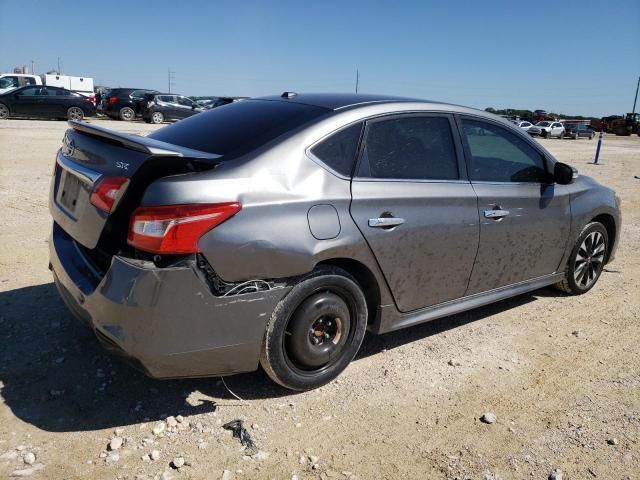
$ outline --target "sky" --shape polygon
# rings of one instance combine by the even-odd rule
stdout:
[[[276,1],[64,1],[0,0],[0,71],[12,71],[15,66],[34,63],[37,74],[56,68],[59,57],[65,74],[93,77],[96,85],[147,88],[168,91],[168,70],[174,71],[172,91],[187,95],[261,96],[289,92],[354,92],[358,70],[359,91],[430,99],[477,107],[540,109],[570,114],[600,116],[630,112],[640,71],[640,0],[594,1],[535,0],[383,1]]]

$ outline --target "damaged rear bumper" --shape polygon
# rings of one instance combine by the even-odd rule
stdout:
[[[157,268],[152,262],[145,262],[114,256],[110,267],[104,275],[99,274],[74,240],[55,223],[50,241],[50,262],[56,285],[63,299],[74,315],[91,326],[102,344],[111,352],[125,357],[152,377],[165,378],[223,375],[257,370],[263,337],[267,323],[275,307],[288,291],[289,287],[274,288],[270,290],[231,296],[215,296],[192,267]]]

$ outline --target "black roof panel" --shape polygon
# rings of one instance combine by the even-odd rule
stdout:
[[[426,100],[386,95],[363,94],[343,93],[325,93],[321,94],[305,93],[289,97],[275,96],[260,97],[261,100],[275,100],[289,102],[306,104],[334,110],[359,104],[370,103],[399,102],[425,102]],[[429,102],[432,103],[440,103],[438,102]]]

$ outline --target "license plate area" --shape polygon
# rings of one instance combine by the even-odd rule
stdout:
[[[61,181],[61,187],[59,190],[58,200],[59,204],[72,214],[76,212],[79,195],[83,187],[82,181],[77,177],[64,170],[63,169]]]

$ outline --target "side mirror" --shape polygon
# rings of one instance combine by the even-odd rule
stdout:
[[[554,180],[556,184],[564,185],[571,184],[577,177],[578,173],[575,168],[561,162],[556,162],[554,169]]]

